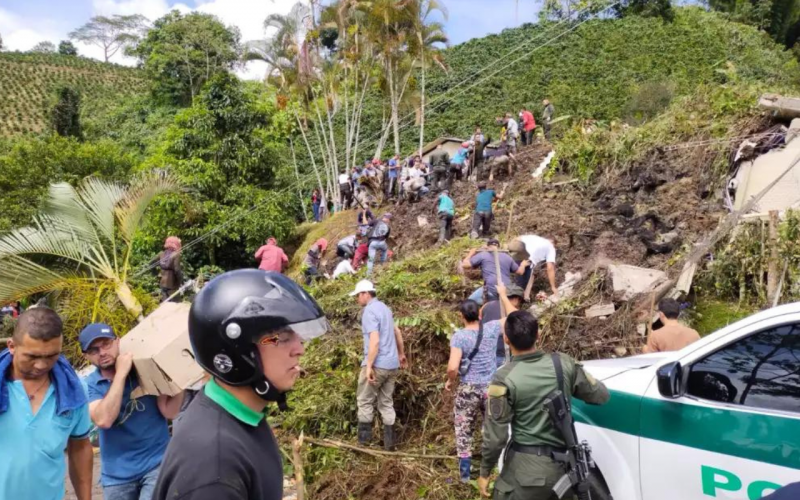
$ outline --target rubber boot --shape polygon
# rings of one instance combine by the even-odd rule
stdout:
[[[459,458],[459,464],[460,478],[461,482],[466,483],[470,481],[471,462],[471,458]]]
[[[358,438],[359,444],[363,445],[367,445],[371,442],[372,438],[372,427],[371,423],[365,423],[359,422],[358,427]]]
[[[384,449],[387,451],[394,451],[395,447],[395,434],[393,426],[388,425],[384,425]]]

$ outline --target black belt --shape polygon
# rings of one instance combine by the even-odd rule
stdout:
[[[565,449],[542,445],[524,445],[514,442],[511,445],[511,449],[519,453],[530,454],[540,456],[552,457],[554,453],[566,453]]]

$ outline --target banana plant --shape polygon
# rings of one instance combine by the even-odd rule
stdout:
[[[98,300],[104,291],[113,290],[124,309],[135,318],[141,319],[142,306],[134,296],[128,283],[131,272],[131,256],[133,239],[142,222],[148,205],[160,194],[180,190],[179,180],[167,175],[152,175],[141,178],[126,186],[92,177],[84,179],[77,188],[67,183],[52,184],[42,211],[29,227],[16,229],[0,237],[0,303],[19,299],[38,293],[64,291],[89,285],[95,288]]]

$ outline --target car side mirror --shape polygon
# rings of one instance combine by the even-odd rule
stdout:
[[[659,392],[663,397],[670,399],[675,399],[683,395],[682,368],[680,362],[671,362],[658,368],[657,373],[657,380]]]

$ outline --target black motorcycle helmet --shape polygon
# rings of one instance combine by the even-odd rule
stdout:
[[[297,284],[282,274],[253,269],[245,269],[225,273],[211,280],[194,299],[189,315],[189,334],[196,361],[206,370],[225,383],[234,386],[252,386],[264,400],[279,402],[280,407],[285,408],[285,396],[272,386],[263,374],[262,363],[256,343],[267,334],[286,329],[294,331],[302,340],[307,341],[322,335],[330,328],[324,313],[311,296]]]

